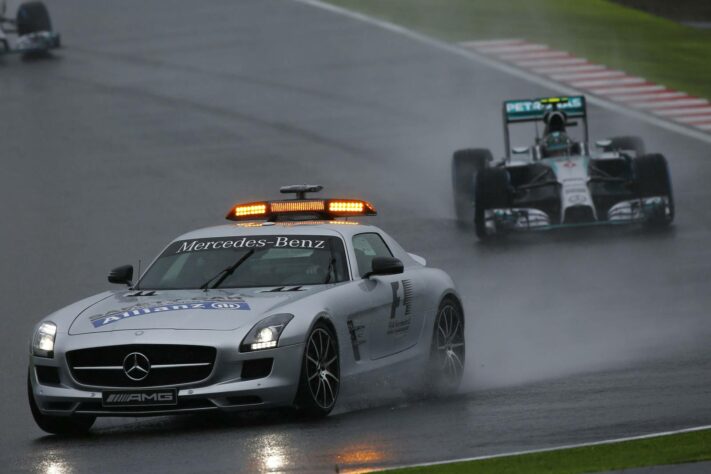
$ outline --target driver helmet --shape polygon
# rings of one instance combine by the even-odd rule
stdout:
[[[566,132],[567,116],[564,112],[557,110],[550,110],[545,113],[543,119],[545,126],[545,135],[555,132]]]

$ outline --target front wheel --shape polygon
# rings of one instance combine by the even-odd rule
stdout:
[[[465,362],[465,347],[464,316],[459,302],[452,297],[448,297],[443,300],[439,307],[435,322],[433,338],[431,344],[427,378],[428,392],[432,395],[443,396],[455,393],[459,386],[463,377]]]
[[[487,167],[493,159],[491,152],[487,149],[463,149],[455,152],[452,159],[452,176],[453,196],[455,207],[455,211],[458,225],[462,226],[471,225],[474,211],[472,204],[474,199],[475,179],[479,172]]]
[[[674,203],[672,187],[667,161],[663,155],[659,154],[651,154],[638,157],[633,161],[633,165],[635,174],[635,188],[638,198],[661,197],[667,198],[667,210],[660,208],[658,213],[649,218],[648,224],[652,226],[667,226],[674,220]]]
[[[337,339],[331,328],[319,320],[315,325],[308,337],[304,351],[299,386],[296,401],[297,408],[305,414],[315,418],[327,416],[336,404],[340,385],[340,365]]]
[[[48,433],[58,435],[79,435],[87,433],[95,422],[95,417],[91,416],[55,416],[42,414],[35,400],[28,373],[27,386],[28,399],[32,415],[39,428]]]
[[[511,198],[509,190],[509,175],[505,168],[488,168],[481,171],[476,177],[475,192],[475,200],[474,204],[475,212],[474,216],[475,232],[477,236],[480,240],[486,240],[492,236],[487,227],[487,211],[492,209],[503,208],[509,208],[511,205]]]

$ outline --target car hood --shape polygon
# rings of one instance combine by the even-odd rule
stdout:
[[[308,287],[279,287],[226,290],[212,290],[205,292],[198,290],[136,291],[115,292],[84,309],[72,322],[69,329],[69,334],[82,334],[121,330],[168,329],[197,330],[233,330],[248,324],[253,324],[268,313],[272,314],[282,306],[326,289],[330,284]]]

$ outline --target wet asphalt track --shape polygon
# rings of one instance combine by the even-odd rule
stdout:
[[[649,149],[664,152],[670,158],[677,201],[677,223],[670,231],[652,234],[636,229],[525,236],[492,246],[478,245],[472,233],[458,230],[452,218],[448,161],[452,149],[468,145],[489,146],[501,154],[500,102],[506,98],[544,95],[551,91],[363,23],[285,0],[65,1],[48,2],[67,48],[47,60],[0,59],[0,103],[2,107],[0,193],[3,218],[0,240],[2,311],[0,470],[51,473],[88,472],[230,472],[270,470],[330,471],[428,461],[597,440],[711,423],[711,320],[709,316],[711,159],[709,145],[592,107],[592,135],[602,137],[621,132],[644,136]],[[381,387],[361,398],[347,397],[332,417],[314,424],[279,413],[207,418],[109,419],[98,422],[90,437],[66,440],[45,436],[33,425],[25,397],[27,340],[34,321],[64,304],[107,288],[105,274],[112,266],[150,259],[167,240],[188,229],[218,223],[234,200],[274,196],[279,185],[299,182],[322,183],[333,193],[367,197],[380,208],[376,221],[409,249],[450,272],[461,286],[468,319],[468,368],[464,396],[446,401],[409,401]]]

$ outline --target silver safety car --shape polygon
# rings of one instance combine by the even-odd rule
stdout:
[[[350,199],[316,199],[305,194],[321,190],[321,186],[284,186],[281,192],[296,193],[296,198],[234,205],[227,216],[233,223],[190,232],[169,243],[135,283],[130,264],[110,271],[109,282],[127,286],[78,301],[42,319],[36,326],[29,345],[28,399],[36,423],[45,431],[61,435],[88,431],[97,416],[143,416],[292,406],[314,417],[327,415],[336,404],[342,384],[396,374],[423,392],[435,395],[454,392],[460,383],[465,361],[464,316],[459,296],[451,278],[443,271],[428,267],[424,259],[405,251],[393,238],[377,227],[356,223],[352,218],[377,214],[371,203]]]
[[[586,101],[584,96],[571,96],[506,101],[503,106],[506,157],[495,161],[490,150],[481,148],[459,150],[453,155],[452,174],[455,208],[459,222],[465,224],[473,222],[477,236],[485,240],[513,231],[542,230],[568,227],[641,223],[657,227],[669,225],[674,217],[674,203],[670,176],[666,158],[658,153],[646,153],[644,143],[639,137],[621,136],[596,141],[596,151],[589,144]],[[536,138],[532,146],[511,147],[511,124],[535,123]],[[583,127],[583,138],[572,138],[568,129],[580,123]],[[539,135],[539,124],[544,130]]]

